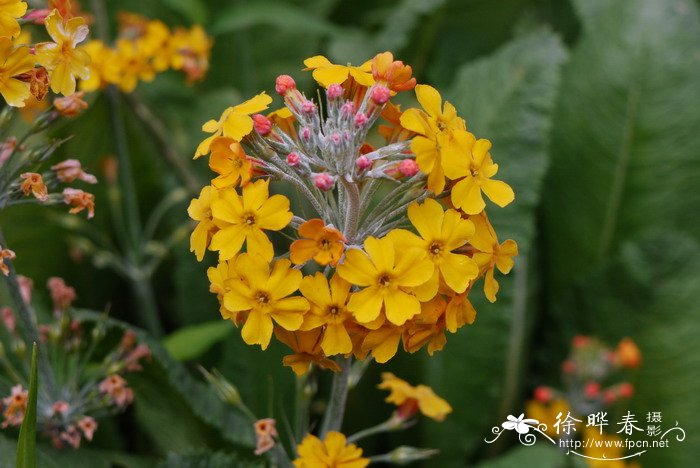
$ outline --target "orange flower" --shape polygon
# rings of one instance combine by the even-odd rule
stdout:
[[[316,218],[305,222],[299,227],[298,232],[304,238],[295,241],[291,244],[290,251],[290,258],[294,264],[303,264],[313,258],[319,265],[329,265],[336,266],[344,251],[344,243],[345,239],[341,232],[334,228],[326,225],[321,219]]]
[[[372,61],[372,73],[376,82],[384,84],[391,90],[393,95],[398,92],[412,90],[416,85],[416,79],[411,77],[412,73],[412,66],[406,65],[401,61],[394,61],[392,52],[384,52],[376,55]]]
[[[254,424],[254,428],[257,440],[256,449],[254,452],[256,455],[260,455],[273,448],[275,443],[274,438],[278,436],[278,433],[276,429],[276,420],[271,418],[266,418],[256,421]]]
[[[73,206],[68,213],[75,214],[87,209],[88,211],[88,219],[91,219],[94,215],[94,195],[90,194],[78,189],[67,188],[63,190],[64,203]]]
[[[251,179],[253,164],[247,157],[242,146],[233,139],[226,137],[217,137],[210,146],[211,154],[209,162],[209,167],[220,176],[212,180],[212,185],[219,189],[235,186],[240,181],[241,186],[247,184]]]
[[[615,352],[616,361],[620,365],[627,368],[636,368],[640,366],[642,359],[641,353],[639,349],[632,339],[628,338],[624,338],[619,343]]]
[[[45,202],[48,198],[48,190],[41,175],[37,173],[23,173],[19,177],[25,181],[21,183],[21,188],[25,196],[28,196],[30,192],[38,199]]]
[[[9,267],[4,263],[4,259],[14,260],[17,257],[14,251],[7,249],[3,249],[0,245],[0,270],[5,276],[9,276]]]
[[[334,361],[324,356],[321,347],[321,337],[322,329],[320,328],[308,331],[289,331],[276,325],[274,332],[277,339],[291,348],[295,354],[284,356],[283,361],[284,366],[291,367],[295,374],[300,376],[308,372],[311,364],[315,364],[324,369],[328,369],[337,372],[341,370],[339,365]]]
[[[9,426],[21,426],[27,406],[28,400],[28,391],[23,388],[22,385],[17,385],[11,388],[11,395],[5,398],[0,401],[4,407],[4,411],[3,415],[5,419],[0,427],[5,428]]]

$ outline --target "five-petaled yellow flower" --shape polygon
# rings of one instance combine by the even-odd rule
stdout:
[[[338,272],[341,277],[353,284],[364,287],[362,290],[353,294],[348,304],[348,308],[360,323],[368,323],[377,319],[384,305],[387,320],[396,325],[401,325],[421,311],[420,300],[405,290],[422,285],[433,276],[434,267],[424,251],[418,248],[397,250],[391,240],[387,238],[378,239],[369,236],[364,243],[364,252],[355,248],[347,251],[344,263],[338,266]]]
[[[308,330],[326,325],[321,344],[321,348],[326,355],[347,354],[352,351],[352,342],[346,326],[352,319],[352,315],[347,309],[347,302],[350,291],[351,285],[336,273],[329,282],[322,273],[318,272],[313,276],[308,276],[303,279],[300,286],[300,292],[311,302],[311,314],[307,314],[302,329]]]
[[[202,127],[202,131],[213,134],[201,142],[196,151],[194,160],[210,152],[210,147],[215,138],[223,135],[237,141],[240,141],[253,130],[253,121],[250,115],[266,110],[273,99],[264,92],[238,105],[225,109],[218,121],[213,119],[208,121]]]
[[[84,17],[74,17],[65,22],[58,10],[54,10],[45,20],[46,29],[54,42],[41,43],[36,45],[37,61],[49,71],[52,92],[63,94],[67,96],[75,92],[76,86],[76,78],[87,79],[91,73],[89,67],[91,60],[87,52],[81,48],[77,49],[77,45],[86,39],[89,30]]]
[[[499,244],[496,234],[484,211],[480,214],[469,218],[475,224],[475,233],[470,242],[473,247],[479,251],[472,256],[481,269],[486,271],[484,279],[484,292],[487,298],[491,302],[495,302],[497,293],[499,289],[499,285],[494,276],[495,267],[504,274],[508,274],[514,265],[513,257],[518,255],[518,248],[516,242],[510,239]]]
[[[322,441],[317,437],[311,434],[307,434],[301,443],[297,447],[298,458],[293,461],[295,468],[364,468],[369,465],[370,460],[362,457],[362,449],[353,444],[347,444],[347,439],[342,433],[331,431],[326,434],[326,438]]]
[[[234,312],[248,312],[241,334],[244,341],[249,345],[260,344],[263,350],[267,348],[273,333],[273,320],[284,329],[292,331],[299,329],[303,321],[303,314],[311,307],[305,298],[297,296],[288,297],[297,290],[302,280],[302,272],[290,268],[292,263],[285,259],[276,261],[272,266],[263,258],[258,255],[244,253],[237,257],[234,268],[239,276],[228,283],[229,290],[224,293],[224,305],[227,310]]]
[[[253,165],[245,153],[243,148],[240,143],[230,138],[220,137],[214,140],[211,145],[211,154],[209,162],[209,167],[220,176],[212,180],[212,185],[218,188],[223,188],[235,186],[240,182],[241,187],[250,181],[253,169]]]
[[[205,186],[200,193],[199,198],[192,200],[188,208],[188,213],[191,218],[198,222],[190,237],[190,251],[194,252],[198,261],[202,261],[205,251],[209,244],[213,233],[215,232],[217,228],[213,220],[212,211],[212,202],[219,198],[219,192],[214,186]]]
[[[391,373],[386,372],[382,374],[382,383],[378,385],[378,388],[391,391],[385,401],[395,404],[399,408],[398,410],[402,417],[409,417],[414,413],[416,409],[426,416],[438,421],[443,421],[447,415],[453,411],[448,402],[436,395],[430,387],[423,385],[413,386]]]
[[[471,157],[461,159],[455,167],[454,173],[447,175],[453,179],[462,178],[452,189],[452,201],[455,207],[459,208],[467,214],[473,215],[482,212],[486,206],[482,196],[482,192],[492,201],[502,208],[514,200],[514,193],[511,187],[503,181],[490,179],[498,172],[498,164],[494,163],[489,152],[491,145],[490,141],[483,139],[479,139],[474,144],[471,150]]]
[[[279,231],[289,224],[293,216],[289,210],[290,204],[288,197],[279,194],[269,197],[269,180],[259,180],[243,187],[241,196],[233,190],[223,191],[218,199],[212,202],[212,211],[214,222],[221,228],[212,237],[210,248],[215,251],[219,251],[220,259],[224,261],[235,256],[246,242],[248,252],[259,255],[268,261],[272,260],[274,254],[273,245],[263,230]]]
[[[17,20],[25,15],[28,7],[26,2],[18,0],[0,0],[0,37],[8,37],[13,38],[19,36],[21,28]]]
[[[0,37],[0,93],[8,105],[15,107],[23,107],[26,99],[30,97],[30,88],[28,83],[18,80],[16,76],[29,71],[34,67],[34,57],[30,55],[30,51],[28,47],[20,47],[15,50],[12,40],[6,37]]]
[[[307,70],[313,70],[312,76],[322,87],[327,88],[332,84],[341,84],[347,80],[350,75],[358,84],[365,86],[370,86],[375,83],[372,74],[372,61],[369,60],[359,66],[343,65],[332,64],[325,56],[318,55],[309,58],[304,61]]]
[[[305,222],[299,227],[298,231],[302,239],[295,240],[290,247],[290,258],[294,264],[303,264],[313,258],[318,264],[324,266],[329,264],[333,266],[337,265],[344,251],[344,243],[345,239],[341,232],[334,228],[326,225],[321,219],[317,218]]]
[[[424,250],[430,260],[435,266],[435,270],[430,280],[423,285],[416,288],[415,293],[420,300],[427,301],[433,298],[437,294],[441,277],[450,288],[456,293],[461,293],[465,291],[470,281],[478,275],[479,270],[475,262],[470,258],[464,255],[451,252],[466,244],[474,233],[474,226],[472,222],[461,218],[459,212],[450,209],[444,211],[438,202],[432,199],[428,199],[422,204],[413,203],[408,209],[408,217],[420,235],[420,237],[407,230],[397,229],[390,232],[389,236],[398,248],[418,248]]]

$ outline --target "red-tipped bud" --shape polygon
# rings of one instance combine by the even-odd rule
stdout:
[[[272,126],[272,122],[268,118],[261,114],[255,114],[253,117],[254,128],[256,132],[262,136],[266,136],[270,133]]]
[[[617,397],[615,393],[612,389],[608,389],[603,392],[603,399],[604,403],[609,405],[612,404],[616,401]]]
[[[419,170],[419,168],[415,160],[411,159],[403,159],[399,164],[398,168],[401,174],[406,177],[411,177],[417,174]]]
[[[328,87],[327,92],[327,97],[330,99],[337,99],[343,96],[344,92],[344,90],[342,86],[338,84],[332,84]]]
[[[562,369],[564,373],[569,374],[573,373],[576,369],[576,366],[574,362],[570,360],[567,360],[562,363]]]
[[[391,98],[390,90],[386,87],[382,85],[377,85],[372,88],[371,98],[374,103],[378,105],[382,105],[386,103]]]
[[[362,171],[366,170],[372,167],[373,163],[371,159],[363,155],[358,158],[357,157],[356,163],[359,170]]]
[[[358,112],[355,116],[354,120],[355,126],[359,128],[360,127],[364,125],[368,120],[367,116],[362,112]]]
[[[628,399],[632,397],[634,395],[635,391],[634,386],[629,383],[625,382],[621,384],[620,384],[618,388],[618,393],[621,398],[625,398]]]
[[[279,75],[276,80],[275,89],[278,94],[284,97],[288,91],[296,88],[296,84],[294,80],[291,76],[287,75]]]
[[[331,190],[335,182],[334,178],[330,174],[326,173],[319,173],[314,176],[314,183],[316,187],[322,190],[326,191]]]
[[[590,342],[590,338],[586,336],[582,335],[576,335],[572,340],[572,346],[575,348],[580,348],[589,344]]]
[[[309,100],[305,100],[302,104],[301,109],[303,113],[307,114],[311,114],[315,112],[316,112],[316,106],[313,102]]]
[[[330,135],[330,141],[334,144],[332,145],[338,146],[340,145],[342,141],[342,137],[340,133],[336,132],[335,132]]]
[[[300,135],[301,139],[305,141],[309,141],[311,138],[311,131],[308,127],[304,127],[300,129]]]
[[[301,159],[298,153],[294,152],[287,154],[286,160],[289,166],[295,167],[299,165]]]
[[[589,399],[593,399],[599,396],[600,392],[600,384],[594,381],[590,381],[585,384],[584,389],[584,395]]]
[[[35,9],[26,14],[23,19],[31,23],[43,25],[45,22],[46,17],[50,14],[52,10],[48,9]]]
[[[540,386],[535,389],[533,393],[534,397],[538,402],[542,403],[546,403],[550,402],[553,396],[553,392],[552,392],[551,388],[544,386]]]
[[[341,108],[341,113],[346,116],[352,116],[355,112],[355,104],[351,101],[347,101]]]

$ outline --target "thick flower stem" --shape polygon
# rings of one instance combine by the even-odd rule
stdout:
[[[29,343],[36,343],[38,348],[39,370],[44,391],[48,399],[52,399],[56,394],[55,381],[45,344],[39,339],[39,333],[35,318],[35,314],[29,305],[24,300],[13,263],[7,258],[3,260],[10,273],[5,277],[9,293],[15,305],[17,314],[21,325],[27,338]],[[0,246],[7,248],[5,239],[0,229]]]
[[[346,191],[346,201],[347,199],[346,214],[344,228],[344,235],[349,242],[352,242],[357,233],[358,225],[360,214],[360,194],[358,186],[354,183],[349,181],[342,177],[341,176],[340,180],[343,187]]]
[[[326,410],[321,429],[321,437],[324,438],[327,433],[331,431],[340,431],[344,417],[345,409],[349,387],[348,383],[351,371],[352,358],[340,358],[339,363],[342,370],[334,375],[328,406]]]

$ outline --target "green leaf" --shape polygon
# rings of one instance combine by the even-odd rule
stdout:
[[[182,15],[191,21],[197,23],[204,23],[207,18],[207,8],[202,0],[162,0],[163,3],[174,11]]]
[[[36,468],[36,436],[37,414],[37,399],[38,379],[37,362],[38,356],[37,344],[33,342],[32,352],[28,402],[23,421],[20,430],[16,455],[16,464],[17,468]]]
[[[584,33],[564,73],[553,135],[553,161],[546,185],[544,212],[545,233],[548,243],[549,284],[555,295],[583,273],[615,254],[622,243],[637,236],[651,226],[666,226],[687,231],[700,238],[700,225],[692,214],[700,212],[700,193],[696,174],[700,173],[700,139],[696,137],[700,122],[700,26],[697,3],[687,0],[577,0],[575,4],[582,17]]]
[[[573,460],[567,460],[566,454],[557,447],[548,442],[544,443],[539,443],[533,446],[520,446],[510,450],[503,455],[497,458],[485,461],[475,466],[478,468],[508,468],[516,466],[535,466],[541,468],[559,468],[563,466],[570,466],[566,463]]]
[[[254,26],[266,26],[284,30],[299,31],[311,34],[340,35],[343,29],[314,15],[310,12],[290,4],[268,1],[256,1],[251,3],[238,4],[222,11],[210,29],[211,34],[218,35],[234,32]]]
[[[429,384],[453,405],[454,411],[443,424],[427,427],[429,445],[440,449],[445,458],[440,461],[462,467],[465,458],[484,448],[483,438],[490,433],[490,429],[515,402],[519,361],[526,338],[529,321],[527,314],[528,296],[536,280],[529,272],[528,265],[531,261],[535,211],[540,197],[540,188],[547,163],[551,115],[559,79],[559,69],[565,58],[565,51],[557,36],[547,31],[536,31],[518,38],[491,56],[461,68],[449,96],[477,137],[489,138],[493,143],[492,155],[500,167],[498,178],[511,184],[516,194],[514,203],[502,210],[489,205],[488,210],[501,240],[512,237],[519,243],[520,255],[510,276],[498,278],[501,288],[497,302],[491,305],[483,298],[482,283],[478,283],[470,296],[479,314],[474,325],[463,329],[459,334],[449,336],[445,350],[426,360]]]
[[[638,461],[645,466],[663,466],[686,467],[696,466],[700,455],[700,421],[696,416],[700,411],[700,375],[697,371],[700,367],[700,323],[697,319],[700,313],[700,243],[688,234],[666,231],[646,233],[636,241],[623,244],[617,256],[603,266],[594,270],[579,282],[560,304],[561,312],[579,333],[590,333],[613,345],[624,337],[631,337],[642,351],[642,366],[632,373],[635,394],[631,400],[619,404],[618,413],[632,412],[645,429],[647,412],[661,412],[663,431],[677,423],[685,430],[686,440],[678,442],[672,432],[667,436],[670,445],[665,448],[649,448]]]
[[[261,468],[267,465],[262,460],[258,461],[243,460],[239,457],[235,455],[218,452],[210,454],[203,454],[184,456],[172,453],[168,455],[167,459],[158,466],[160,468],[226,468],[230,467],[251,468]]]
[[[179,361],[185,361],[197,358],[207,351],[214,345],[231,335],[235,329],[229,321],[219,320],[182,328],[167,337],[163,341],[163,346],[171,355],[175,359]]]

